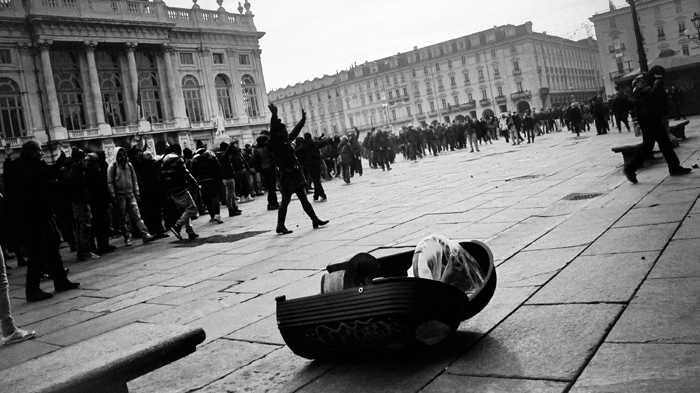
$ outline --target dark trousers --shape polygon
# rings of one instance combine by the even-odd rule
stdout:
[[[305,191],[304,187],[299,187],[293,191],[289,191],[281,190],[282,197],[281,204],[278,211],[278,221],[277,225],[280,227],[284,227],[285,223],[288,206],[291,201],[292,194],[296,194],[298,198],[302,205],[303,209],[310,218],[314,221],[318,220],[318,219],[312,206],[308,199],[307,195]]]
[[[632,161],[627,168],[635,172],[652,151],[656,142],[658,143],[659,149],[663,155],[668,165],[669,169],[673,169],[680,166],[680,162],[669,139],[668,134],[661,118],[648,118],[638,117],[637,121],[642,131],[643,140],[642,144],[636,152]]]
[[[102,250],[103,252],[109,245],[109,237],[110,233],[109,214],[108,212],[109,206],[107,202],[99,202],[99,201],[90,204],[92,215],[92,220],[93,234],[97,243],[98,251]]]
[[[249,186],[247,170],[243,169],[234,172],[234,177],[236,188],[236,194],[242,198],[251,195],[251,191]]]
[[[624,123],[628,131],[630,130],[630,128],[628,120],[627,115],[621,116],[623,115],[615,115],[616,125],[617,123],[617,129],[621,131],[621,123]]]
[[[264,186],[267,190],[267,195],[268,207],[279,206],[276,191],[276,183],[277,179],[276,174],[276,168],[270,168],[268,169],[262,169],[261,172],[262,181]]]
[[[210,217],[214,218],[215,216],[220,214],[220,204],[219,197],[220,195],[219,180],[215,179],[211,179],[205,180],[199,182],[201,187],[202,197],[203,202],[207,207]]]
[[[28,267],[26,279],[26,292],[39,291],[42,274],[47,265],[51,273],[55,286],[61,284],[67,280],[59,250],[60,239],[58,236],[55,221],[52,223],[53,219],[48,218],[37,222],[26,223],[23,229],[23,234],[28,244]]]
[[[316,166],[314,167],[308,167],[309,174],[314,188],[314,200],[317,200],[319,198],[327,198],[321,182],[321,166]]]
[[[341,163],[342,167],[342,171],[343,179],[346,183],[350,183],[350,163],[343,162]]]
[[[144,223],[148,229],[150,234],[161,235],[164,233],[163,222],[163,204],[165,196],[157,184],[140,184],[140,190],[141,194],[139,207]]]

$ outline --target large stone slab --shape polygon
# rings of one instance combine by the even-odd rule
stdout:
[[[258,304],[253,304],[245,302],[245,303],[236,304],[187,323],[190,326],[203,328],[207,334],[205,344],[222,337],[269,316],[274,313],[274,303],[267,308],[262,307]]]
[[[627,211],[627,207],[618,207],[613,207],[589,209],[585,209],[575,213],[560,225],[559,225],[527,247],[527,250],[567,247],[585,245],[589,244],[594,241],[613,225],[613,223]]]
[[[569,392],[576,393],[599,392],[696,392],[700,383],[700,352],[698,345],[686,344],[664,344],[648,343],[644,344],[624,343],[604,343]]]
[[[222,339],[220,339],[198,347],[196,352],[188,356],[128,383],[129,391],[135,393],[140,392],[179,393],[189,392],[201,388],[230,374],[240,368],[263,357],[280,347],[275,346]]]
[[[497,267],[498,279],[498,288],[509,287],[520,287],[539,286],[543,285],[582,252],[583,247],[564,248],[543,250],[527,251],[520,252],[509,260]]]
[[[653,265],[659,253],[654,251],[647,252],[597,255],[593,256],[581,256],[575,259],[541,289],[529,300],[527,304],[593,303],[600,302],[629,302],[637,289]]]
[[[672,187],[669,185],[662,185],[650,193],[638,202],[638,206],[649,206],[661,204],[691,203],[695,202],[700,194],[700,188],[680,189],[672,189],[678,187]]]
[[[593,354],[605,335],[606,331],[622,310],[622,305],[588,305],[523,306],[501,324],[449,368],[448,372],[461,375],[540,379],[572,380]]]
[[[291,393],[308,384],[319,376],[324,374],[338,364],[332,361],[311,361],[295,355],[286,347],[283,347],[254,362],[239,369],[198,391],[204,393],[238,392],[242,391],[257,392],[268,392]]]
[[[700,260],[700,242],[696,239],[686,239],[684,240],[675,240],[671,241],[660,257],[649,275],[649,278],[675,278],[700,277],[700,263],[697,262]]]
[[[689,278],[657,279],[650,279],[644,282],[633,300],[622,315],[609,334],[606,341],[611,342],[700,343],[700,305],[697,300],[700,296],[700,278],[696,277]]]
[[[239,293],[254,293],[261,294],[266,293],[313,275],[318,271],[310,270],[278,270],[273,272],[263,275],[236,285],[231,286],[223,290],[224,292]]]
[[[669,224],[647,225],[642,226],[619,228],[614,228],[607,231],[584,251],[584,255],[593,255],[611,253],[617,253],[662,250],[668,242],[679,224],[678,223]]]
[[[700,238],[700,213],[691,213],[686,216],[677,232],[674,234],[673,239],[695,239]]]
[[[448,372],[438,377],[423,389],[422,388],[421,393],[447,393],[452,392],[456,393],[468,391],[473,392],[534,393],[558,393],[566,391],[568,383],[562,382],[549,381],[525,379],[499,378],[475,377],[453,375]]]
[[[80,308],[80,310],[98,313],[101,312],[114,312],[133,305],[138,304],[177,290],[177,287],[159,286],[147,286],[128,293],[111,298],[104,301]]]
[[[103,301],[103,298],[98,298],[83,296],[77,297],[54,304],[49,307],[41,308],[23,313],[17,313],[14,306],[12,308],[12,314],[16,324],[20,326],[23,326],[43,320],[92,304]],[[38,304],[36,303],[25,303],[28,304]]]
[[[141,321],[156,323],[186,324],[214,313],[243,302],[255,296],[254,294],[239,294],[217,293],[211,293],[195,300],[169,309],[156,315],[141,319]]]
[[[538,288],[537,286],[526,286],[510,287],[498,285],[493,297],[485,308],[479,313],[473,317],[462,322],[458,328],[459,332],[481,333],[485,334],[491,330],[524,303]]]
[[[104,313],[99,313],[76,310],[72,310],[47,319],[45,319],[35,323],[27,325],[20,325],[27,330],[34,330],[41,333],[40,334],[45,335],[94,318],[104,315]]]
[[[237,284],[237,282],[230,282],[214,280],[207,280],[182,288],[175,288],[175,291],[159,296],[146,301],[146,303],[172,305],[182,305],[211,295]]]
[[[661,204],[644,207],[637,207],[630,210],[619,220],[615,223],[614,228],[667,223],[673,223],[682,221],[692,205],[689,201],[685,203],[667,204]]]
[[[224,336],[226,338],[243,341],[277,345],[285,345],[285,342],[279,330],[275,314],[270,316],[238,330],[231,334]]]
[[[62,347],[56,345],[48,344],[38,341],[34,339],[11,345],[4,345],[0,346],[0,370],[6,369],[54,351],[59,349]],[[41,332],[37,332],[38,336],[42,334]]]

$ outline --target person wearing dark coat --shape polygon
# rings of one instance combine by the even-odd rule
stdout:
[[[618,131],[621,133],[621,124],[624,123],[628,132],[631,132],[628,120],[628,116],[630,107],[631,106],[628,99],[626,97],[622,92],[618,92],[615,96],[610,103],[610,107],[612,112],[614,116]]]
[[[279,209],[279,205],[276,192],[277,186],[277,175],[276,164],[268,148],[269,132],[263,131],[260,136],[256,139],[256,145],[253,154],[253,160],[256,171],[261,174],[263,185],[267,190],[267,210],[275,210]]]
[[[238,145],[238,141],[234,140],[229,148],[232,149],[229,156],[234,172],[234,176],[236,188],[236,194],[240,196],[242,202],[250,201],[254,200],[254,193],[250,186],[248,179],[249,170],[249,164],[245,159]]]
[[[97,253],[102,254],[112,252],[116,247],[109,244],[110,227],[109,214],[109,209],[110,197],[108,189],[107,171],[108,165],[105,160],[104,152],[98,152],[102,154],[90,153],[86,156],[86,165],[85,174],[90,195],[90,208],[92,215],[92,222],[93,234],[97,244]]]
[[[202,198],[211,218],[209,222],[214,222],[222,224],[223,220],[220,216],[220,184],[222,180],[221,168],[219,162],[214,153],[204,148],[199,148],[193,158],[192,161],[191,173],[200,185],[202,194]]]
[[[237,207],[236,201],[234,170],[230,158],[231,154],[235,153],[235,147],[224,142],[220,142],[220,150],[217,156],[221,170],[221,174],[225,189],[225,201],[228,209],[229,217],[241,215],[242,211]]]
[[[667,163],[671,176],[684,175],[690,173],[692,169],[682,167],[670,141],[664,122],[664,117],[668,116],[668,101],[664,86],[665,69],[658,65],[653,67],[647,72],[637,77],[633,82],[633,98],[636,109],[637,120],[642,132],[643,140],[642,144],[637,150],[631,163],[624,166],[623,172],[628,180],[633,183],[637,183],[635,172],[652,151],[656,142]]]
[[[190,186],[198,189],[198,183],[187,169],[184,161],[181,157],[182,151],[179,144],[174,144],[170,146],[170,151],[164,158],[161,166],[160,175],[163,187],[168,193],[178,210],[182,212],[180,217],[175,224],[171,226],[170,231],[180,240],[184,239],[180,233],[184,226],[190,240],[200,237],[195,233],[190,221],[198,213],[193,200],[188,190]]]
[[[141,196],[139,203],[144,222],[150,233],[154,234],[158,238],[164,238],[169,236],[164,232],[163,222],[163,213],[165,196],[160,179],[160,163],[155,159],[150,151],[143,151],[137,149],[134,156],[133,165],[136,172]]]
[[[340,138],[340,142],[338,145],[339,157],[342,169],[342,173],[343,179],[346,184],[350,184],[350,166],[354,158],[354,153],[351,146],[349,140],[345,134]]]
[[[327,198],[321,182],[322,160],[320,149],[332,143],[332,139],[328,139],[320,141],[314,141],[310,133],[305,133],[300,147],[304,152],[304,164],[308,169],[312,181],[314,186],[314,201],[326,202]]]
[[[311,218],[313,228],[318,228],[325,225],[330,221],[319,219],[308,199],[304,188],[306,183],[298,165],[298,161],[291,143],[298,136],[306,121],[306,113],[302,108],[302,117],[290,134],[285,126],[277,116],[277,107],[272,103],[268,106],[272,114],[271,119],[270,136],[268,148],[275,160],[280,178],[280,185],[282,196],[282,201],[278,211],[278,220],[276,230],[277,234],[288,234],[293,232],[285,227],[285,222],[287,210],[292,194],[296,194],[306,214]]]
[[[92,253],[91,247],[93,234],[92,222],[93,220],[90,204],[91,200],[90,191],[87,181],[86,171],[85,152],[73,146],[71,157],[71,163],[69,164],[65,178],[65,182],[68,187],[70,200],[72,205],[74,217],[77,254],[78,261],[85,261],[99,259],[98,255]]]
[[[15,209],[22,212],[22,220],[17,222],[17,228],[28,243],[28,265],[25,294],[27,302],[41,301],[52,297],[52,295],[41,290],[40,285],[43,267],[48,265],[54,284],[54,289],[58,292],[65,291],[77,288],[80,284],[69,281],[60,256],[59,247],[61,239],[52,209],[51,184],[55,178],[42,158],[43,152],[38,142],[34,141],[28,141],[23,144],[20,157],[13,162],[6,186],[12,188],[15,196]]]

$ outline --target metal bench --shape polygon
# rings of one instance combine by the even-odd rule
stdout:
[[[4,370],[0,372],[1,390],[8,392],[37,393],[128,393],[127,382],[184,357],[196,351],[196,345],[204,341],[206,335],[202,329],[175,325],[167,325],[143,323],[134,323],[100,335]]]

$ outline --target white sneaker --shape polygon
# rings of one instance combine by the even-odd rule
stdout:
[[[35,331],[29,331],[17,328],[14,333],[8,336],[2,336],[1,340],[4,345],[8,345],[30,339],[35,337]]]

